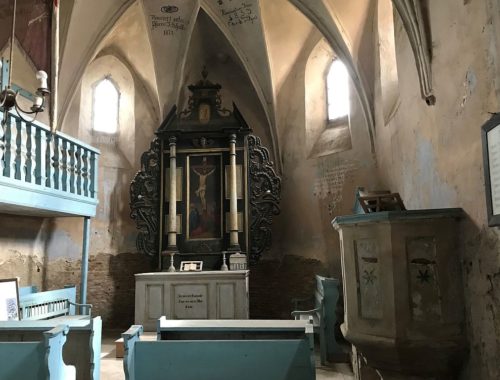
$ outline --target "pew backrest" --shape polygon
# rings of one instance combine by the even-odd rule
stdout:
[[[99,380],[100,376],[100,365],[102,322],[100,317],[95,317],[91,319],[70,319],[65,322],[69,328],[67,335],[67,340],[64,346],[64,359],[66,364],[74,366],[76,370],[76,380]],[[56,319],[49,319],[47,320],[21,321],[10,321],[0,322],[0,342],[15,342],[20,343],[28,341],[35,341],[42,340],[45,332],[50,330],[59,325],[61,323]]]
[[[186,380],[208,379],[227,380],[237,379],[242,380],[315,380],[313,329],[311,325],[297,321],[264,321],[210,320],[208,321],[167,321],[174,323],[169,327],[163,326],[162,334],[157,335],[163,340],[149,341],[141,341],[142,326],[135,325],[122,335],[124,342],[124,372],[127,380],[179,378]],[[169,340],[169,334],[176,337]],[[176,325],[180,322],[184,322],[183,326]],[[194,337],[197,339],[183,339]],[[291,329],[286,328],[287,323]]]
[[[69,329],[67,325],[60,325],[44,332],[41,340],[34,341],[12,342],[0,342],[0,379],[5,380],[31,379],[36,380],[76,380],[76,372],[74,367],[65,365],[62,354],[63,349]]]
[[[55,290],[40,292],[35,292],[23,291],[24,294],[20,295],[20,314],[22,320],[34,320],[47,319],[62,316],[73,315],[77,315],[77,308],[83,310],[82,315],[90,317],[91,309],[92,306],[87,304],[76,304],[76,287],[72,286]]]

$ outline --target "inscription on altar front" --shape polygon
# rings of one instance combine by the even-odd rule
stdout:
[[[173,288],[174,295],[173,299],[174,303],[174,315],[175,319],[204,319],[208,318],[207,287],[204,285],[175,285]]]

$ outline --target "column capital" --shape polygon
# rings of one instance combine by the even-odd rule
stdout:
[[[236,141],[236,136],[237,138],[236,134],[231,134],[230,133],[229,138],[230,143],[234,143],[235,145]]]
[[[175,136],[170,136],[169,139],[170,146],[175,145],[176,145],[177,139],[177,137]]]

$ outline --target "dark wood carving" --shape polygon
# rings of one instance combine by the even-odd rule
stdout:
[[[256,263],[260,258],[265,250],[271,246],[272,240],[272,235],[271,228],[273,216],[280,214],[280,207],[281,179],[277,175],[274,169],[273,163],[270,159],[268,149],[262,146],[260,138],[250,134],[247,139],[248,143],[250,198],[250,251],[249,260],[251,264]]]
[[[130,186],[130,196],[131,218],[136,221],[136,225],[139,232],[136,242],[137,249],[149,256],[156,256],[158,253],[159,236],[158,232],[159,220],[160,173],[160,142],[157,137],[150,145],[150,150],[143,153],[141,157],[141,169],[136,175]]]

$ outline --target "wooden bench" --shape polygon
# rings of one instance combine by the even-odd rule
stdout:
[[[102,322],[100,317],[95,317],[92,319],[81,319],[67,320],[65,324],[69,329],[67,336],[67,341],[64,347],[64,358],[66,363],[76,367],[76,380],[99,380],[100,376],[100,365]],[[52,329],[60,324],[59,318],[54,319],[31,321],[10,321],[0,322],[0,342],[14,341],[18,342],[22,342],[34,340],[39,340],[43,337],[44,333]]]
[[[316,288],[314,298],[314,309],[302,311],[297,310],[292,312],[292,316],[297,320],[306,320],[312,317],[313,319],[314,331],[319,335],[320,353],[321,364],[325,366],[327,362],[345,362],[349,361],[348,355],[342,347],[343,340],[340,336],[339,323],[337,316],[337,307],[339,300],[339,288],[340,282],[338,279],[325,277],[316,275]]]
[[[36,291],[36,287],[26,287],[20,288],[20,315],[22,320],[37,320],[55,318],[59,318],[62,323],[70,319],[80,319],[84,318],[89,319],[90,317],[92,305],[88,304],[80,304],[76,303],[76,286],[69,286],[62,289],[40,292]]]
[[[65,343],[68,332],[68,326],[64,325],[60,325],[43,332],[39,339],[24,339],[20,342],[16,341],[0,342],[0,379],[5,380],[17,380],[21,379],[40,380],[74,380],[76,376],[74,367],[65,365],[63,358],[63,347]]]
[[[167,320],[163,317],[159,320],[157,341],[140,341],[143,330],[142,325],[134,325],[122,335],[124,340],[124,371],[127,380],[135,380],[146,379],[150,380],[171,379],[194,380],[204,379],[209,380],[315,380],[314,346],[312,325],[301,321],[233,320]]]

